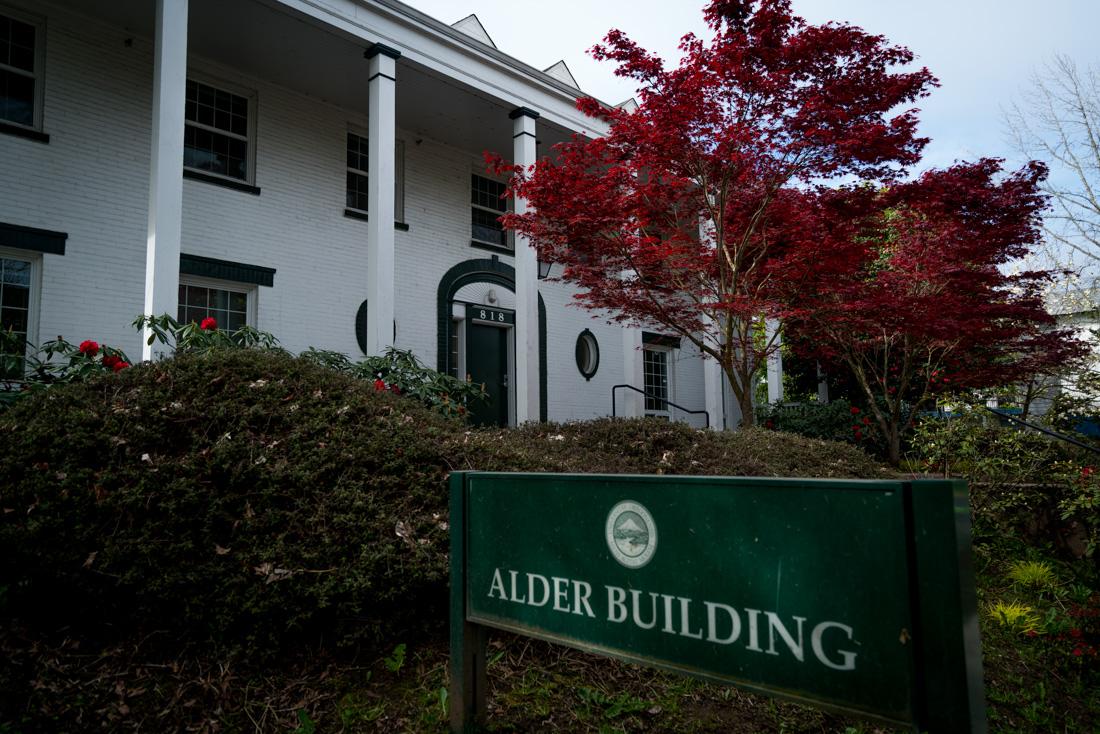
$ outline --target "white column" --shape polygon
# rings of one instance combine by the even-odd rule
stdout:
[[[644,390],[643,357],[642,350],[643,346],[642,329],[634,327],[623,327],[623,336],[624,376],[623,383],[631,385],[640,390]],[[644,413],[644,397],[633,390],[619,389],[616,393],[615,397],[618,415],[624,417],[641,417]]]
[[[767,375],[768,403],[774,403],[783,400],[783,390],[782,377],[783,373],[781,349],[782,343],[782,336],[779,332],[780,325],[778,321],[773,319],[767,319],[765,326],[766,342],[771,344],[774,337],[774,351],[767,357]]]
[[[368,286],[367,355],[380,355],[393,344],[394,328],[394,290],[395,150],[396,138],[395,105],[396,60],[401,53],[378,43],[367,50],[369,99],[368,144],[368,247],[367,266]]]
[[[540,420],[539,393],[538,286],[537,254],[525,236],[516,234],[514,243],[515,265],[516,324],[515,328],[516,406],[516,423]],[[537,156],[535,129],[539,113],[522,107],[511,112],[510,117],[513,121],[513,162],[525,168],[534,165]],[[517,214],[523,214],[528,208],[526,200],[515,198],[514,209]]]
[[[719,361],[713,357],[704,353],[703,358],[705,407],[709,417],[709,427],[714,430],[723,430],[726,426],[723,405],[723,386],[726,381]],[[700,220],[699,229],[699,237],[701,244],[714,248],[715,230],[712,221],[705,217]],[[710,326],[716,347],[720,336],[719,324],[712,314],[706,318],[706,323]]]
[[[708,355],[703,355],[705,408],[708,412],[711,429],[720,430],[724,428],[724,416],[722,394],[722,390],[725,379],[721,367],[716,359]]]
[[[816,363],[816,372],[818,381],[817,392],[817,398],[819,403],[826,404],[829,402],[829,395],[827,374],[822,371],[820,363]]]
[[[177,315],[181,238],[182,202],[182,179],[187,51],[188,0],[156,0],[154,78],[144,309],[146,315]],[[168,351],[163,345],[146,343],[150,334],[145,331],[141,358],[148,360]]]

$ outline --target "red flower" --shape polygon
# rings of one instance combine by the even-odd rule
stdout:
[[[90,340],[84,340],[79,346],[79,350],[81,353],[94,358],[98,353],[100,348],[97,342]]]
[[[774,422],[770,419],[765,422],[765,427],[769,429],[773,429],[774,427]]]
[[[863,424],[866,425],[870,425],[871,421],[869,417],[865,416],[862,420]]]
[[[1079,657],[1083,654],[1082,648],[1078,647],[1073,650],[1073,655]]]
[[[205,317],[200,324],[200,329],[205,331],[206,330],[213,330],[217,329],[217,323],[215,318],[211,317]]]
[[[1076,628],[1070,630],[1070,635],[1073,637],[1078,638],[1082,636],[1082,633],[1080,629]]]
[[[860,413],[861,412],[859,408],[855,406],[850,407],[850,411],[852,415],[856,415]]]
[[[390,391],[395,394],[400,395],[401,391],[398,385],[394,384],[390,386]]]
[[[131,366],[128,362],[122,361],[120,360],[113,364],[113,369],[116,373]]]
[[[374,386],[377,391],[386,391],[386,385],[384,381],[380,378],[379,378],[374,381]]]
[[[122,361],[120,357],[115,355],[105,355],[102,360],[103,367],[114,369],[115,365]]]
[[[1026,636],[1030,637],[1034,637],[1038,636],[1038,634],[1036,630],[1027,630],[1026,635]]]

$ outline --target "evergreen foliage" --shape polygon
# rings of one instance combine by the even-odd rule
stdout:
[[[859,450],[767,431],[720,434],[654,420],[529,425],[519,429],[474,430],[410,398],[377,389],[371,383],[278,350],[213,348],[30,394],[0,415],[0,585],[7,587],[5,613],[45,629],[72,624],[88,630],[167,628],[172,636],[267,655],[305,640],[371,644],[419,620],[444,620],[448,563],[447,475],[457,469],[790,476],[880,476],[881,468]]]

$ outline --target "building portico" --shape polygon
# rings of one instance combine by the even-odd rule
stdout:
[[[695,409],[704,405],[701,363],[689,346],[662,347],[663,378],[640,367],[651,342],[599,315],[572,306],[571,286],[539,277],[539,262],[530,244],[503,231],[496,219],[507,210],[503,179],[486,170],[484,152],[496,152],[528,166],[574,135],[599,136],[599,124],[574,108],[579,91],[563,63],[541,72],[499,52],[492,44],[390,0],[311,3],[292,0],[121,0],[93,8],[75,0],[0,0],[37,22],[44,52],[45,101],[33,137],[0,135],[0,150],[10,162],[12,185],[0,199],[0,225],[40,230],[66,238],[63,256],[48,248],[17,257],[35,274],[28,340],[93,338],[147,357],[157,356],[128,325],[139,313],[168,313],[184,320],[211,314],[226,328],[247,324],[274,334],[292,352],[316,346],[358,357],[382,353],[390,346],[410,350],[424,363],[476,382],[495,363],[504,423],[576,419],[611,414],[613,385],[665,379],[671,400]],[[440,307],[437,298],[454,269],[492,272],[507,283],[479,280]],[[619,405],[619,414],[681,416],[640,399]],[[496,309],[493,323],[469,315],[472,306]],[[19,245],[0,240],[0,252]]]

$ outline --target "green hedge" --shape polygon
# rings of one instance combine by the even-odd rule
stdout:
[[[0,531],[0,583],[9,583],[9,604],[38,620],[66,621],[75,607],[104,623],[158,626],[266,650],[304,630],[326,629],[338,640],[381,634],[380,622],[435,595],[446,574],[447,533],[441,518],[440,488],[447,470],[442,445],[455,431],[454,424],[411,401],[376,391],[368,384],[281,354],[231,351],[132,368],[116,376],[50,389],[13,407],[0,421],[0,504],[5,508]],[[399,522],[412,541],[394,534]]]
[[[372,643],[418,623],[445,624],[448,541],[446,476],[455,469],[769,475],[879,476],[879,465],[854,448],[765,431],[719,434],[653,420],[534,425],[512,430],[475,430],[404,397],[376,390],[372,384],[286,353],[240,349],[191,354],[37,392],[0,415],[0,625],[9,619],[42,630],[70,627],[92,636],[161,630],[174,640],[198,641],[263,656],[303,642]]]

